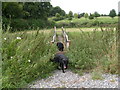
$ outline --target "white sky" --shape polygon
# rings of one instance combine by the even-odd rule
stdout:
[[[117,14],[118,12],[118,3],[120,0],[51,0],[51,4],[55,7],[55,6],[59,6],[64,10],[66,11],[64,12],[68,13],[70,10],[74,13],[81,13],[85,12],[90,13],[94,13],[96,11],[101,14],[109,14],[109,13],[111,9],[115,9]]]

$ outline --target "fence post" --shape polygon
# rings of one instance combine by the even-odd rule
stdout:
[[[54,27],[54,31],[53,40],[50,42],[53,43],[56,41],[56,26]]]
[[[70,39],[69,41],[68,36],[64,30],[63,26],[62,29],[64,40],[65,45],[68,50],[70,43]]]

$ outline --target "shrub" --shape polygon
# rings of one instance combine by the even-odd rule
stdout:
[[[58,17],[56,17],[52,20],[56,21],[59,21],[64,19],[66,19],[62,16]]]
[[[89,19],[94,19],[94,17],[93,16],[89,16]]]
[[[39,28],[40,29],[53,27],[55,24],[55,22],[53,21],[44,20],[40,19],[12,19],[10,20],[5,18],[4,17],[2,26],[4,31],[6,31],[8,27],[9,26],[10,26],[10,30],[9,28],[10,32],[13,32],[17,30],[17,31],[28,30],[35,29]],[[58,19],[61,20],[65,18],[61,17]],[[48,26],[49,25],[51,26]]]
[[[99,21],[95,20],[92,24],[92,26],[99,26]]]
[[[72,20],[72,17],[69,17],[68,20]]]

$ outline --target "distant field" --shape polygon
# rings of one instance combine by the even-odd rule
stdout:
[[[67,23],[72,22],[81,22],[79,23],[84,22],[88,22],[97,20],[98,21],[105,23],[113,23],[118,22],[118,17],[113,18],[106,16],[102,17],[99,17],[95,19],[92,20],[88,19],[87,19],[83,17],[79,19],[72,18],[74,19],[71,20],[66,19],[64,20],[58,21],[55,23],[67,22]]]
[[[93,28],[65,28],[63,29],[67,32],[77,32],[86,31],[87,32],[97,30],[97,31],[101,31],[101,28],[95,28],[91,27]],[[45,29],[39,30],[39,32],[47,33],[54,32],[54,28],[52,29]],[[30,30],[32,31],[27,31],[27,33],[36,33],[37,31],[38,30]],[[56,32],[61,32],[62,29],[60,28],[55,29],[58,31]],[[107,28],[102,28],[104,30]],[[115,28],[112,29],[115,30]],[[22,32],[24,32],[23,30]],[[111,29],[111,28],[110,27],[110,29]]]

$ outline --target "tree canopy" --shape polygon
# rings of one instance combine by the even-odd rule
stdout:
[[[68,16],[71,17],[73,17],[73,12],[71,11],[70,10]]]
[[[33,18],[37,19],[35,18],[46,19],[49,15],[51,7],[52,9],[52,4],[51,6],[50,2],[25,2],[21,3],[15,2],[3,2],[2,8],[3,16],[3,17],[10,18]]]
[[[100,17],[100,14],[98,12],[94,12],[94,17],[97,17],[95,18]]]
[[[116,12],[113,8],[112,10],[110,10],[109,16],[113,18],[116,16]]]
[[[88,13],[85,13],[84,16],[86,18],[88,18]]]
[[[59,13],[61,16],[65,16],[65,14],[66,14],[64,10],[63,10],[58,6],[54,7],[51,8],[49,16],[55,16],[57,14],[55,13]]]

